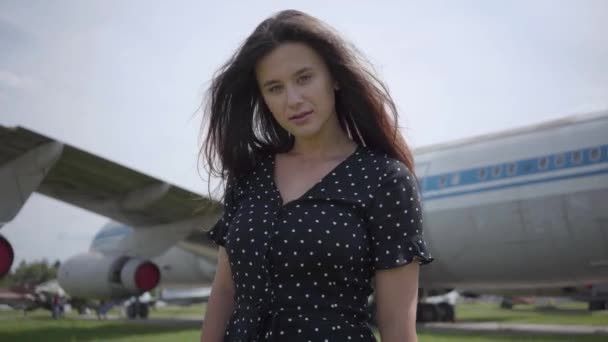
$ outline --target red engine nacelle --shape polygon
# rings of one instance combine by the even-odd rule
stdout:
[[[58,276],[59,283],[66,292],[74,297],[99,299],[123,297],[140,294],[156,287],[160,281],[160,270],[154,263],[137,258],[108,256],[98,253],[91,252],[74,256],[61,264]]]
[[[7,274],[8,274],[11,268],[14,258],[14,251],[11,245],[7,239],[0,235],[0,278],[3,278]]]

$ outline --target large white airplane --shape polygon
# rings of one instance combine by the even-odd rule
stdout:
[[[600,293],[601,284],[608,283],[608,111],[573,116],[536,125],[414,150],[425,206],[426,238],[437,260],[421,270],[421,286],[426,294],[441,293],[455,288],[500,293],[541,293],[545,290],[586,300],[590,309],[603,309],[608,305],[608,295]],[[123,298],[139,294],[158,286],[204,286],[210,284],[215,271],[216,249],[203,233],[218,219],[222,208],[217,202],[23,128],[0,128],[0,221],[7,222],[14,218],[33,190],[113,219],[97,234],[88,252],[74,256],[62,264],[59,274],[60,285],[72,296],[91,298]],[[453,319],[454,311],[450,303],[419,305],[419,318],[424,321]],[[12,261],[12,247],[6,239],[0,237],[0,271],[7,272]]]

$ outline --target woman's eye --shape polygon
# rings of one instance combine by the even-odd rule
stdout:
[[[299,77],[298,80],[299,83],[304,83],[308,81],[313,76],[309,75],[303,75]]]
[[[271,93],[276,93],[281,90],[281,86],[277,85],[273,86],[267,89]]]

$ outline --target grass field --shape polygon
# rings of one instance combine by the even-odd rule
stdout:
[[[65,319],[53,320],[49,318],[49,312],[37,311],[24,318],[20,312],[0,312],[0,341],[5,342],[20,341],[26,342],[53,341],[88,341],[137,342],[150,341],[154,342],[169,341],[198,341],[199,329],[194,325],[174,326],[161,326],[120,321],[100,321],[80,318],[73,314],[68,314]],[[510,311],[499,309],[496,304],[479,303],[475,304],[458,304],[457,315],[459,321],[485,322],[486,321],[518,323],[569,324],[608,326],[608,314],[604,312],[589,313],[585,309],[584,304],[572,303],[549,309],[540,309],[529,306],[522,306]],[[607,341],[606,336],[538,336],[517,334],[436,332],[419,329],[419,342],[450,342],[473,341],[477,342],[494,341],[533,341],[537,342],[552,341]],[[189,307],[167,307],[152,311],[151,316],[157,318],[202,317],[205,307],[197,305]],[[109,314],[118,315],[118,311],[114,311]]]
[[[456,314],[458,321],[481,322],[525,323],[536,324],[584,325],[597,326],[608,326],[608,312],[604,311],[588,312],[586,303],[578,302],[569,302],[550,307],[537,307],[530,305],[524,305],[516,306],[511,310],[498,309],[498,304],[492,303],[476,303],[466,304],[464,303],[457,305]]]

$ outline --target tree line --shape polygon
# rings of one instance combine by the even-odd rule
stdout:
[[[13,267],[13,270],[7,274],[4,278],[0,279],[0,288],[15,287],[15,286],[32,288],[40,284],[49,280],[56,279],[58,270],[61,262],[58,260],[50,264],[46,259],[39,261],[35,261],[28,263],[23,260],[19,263],[17,267]]]

